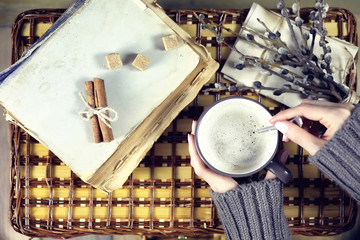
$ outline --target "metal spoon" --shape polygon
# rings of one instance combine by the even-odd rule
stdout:
[[[261,128],[256,131],[258,133],[269,132],[267,131],[277,130],[275,126],[276,125],[272,125],[270,126],[266,126],[268,127]],[[288,121],[290,122],[294,122],[300,127],[302,127],[303,123],[302,119],[300,118],[302,117],[297,116],[292,119]]]

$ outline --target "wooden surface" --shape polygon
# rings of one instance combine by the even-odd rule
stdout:
[[[66,8],[75,0],[59,0],[55,1],[45,0],[0,0],[0,72],[10,65],[11,42],[10,41],[10,26],[18,13],[29,9],[40,8]],[[0,187],[2,190],[2,194],[0,198],[0,239],[15,240],[29,239],[19,234],[11,229],[8,218],[9,166],[9,154],[10,148],[8,126],[3,117],[0,117]],[[180,1],[174,0],[160,0],[157,2],[165,8],[249,8],[253,1],[247,0],[225,0],[221,1],[215,0],[184,0]],[[360,1],[356,0],[346,0],[342,1],[328,0],[329,5],[333,7],[341,7],[349,9],[356,15],[359,29],[360,15]],[[360,217],[358,216],[357,225],[351,231],[344,234],[330,238],[325,237],[320,237],[310,238],[302,236],[295,236],[292,238],[296,240],[307,239],[319,239],[324,240],[345,239],[349,240],[354,239],[360,234]],[[87,236],[85,237],[75,238],[78,240],[93,240],[97,239],[106,240],[116,240],[123,239],[134,240],[137,238],[130,236],[126,237],[122,236]],[[271,1],[262,0],[257,2],[266,7],[275,7],[277,0]],[[312,6],[314,1],[312,0],[302,0],[302,6]],[[287,0],[286,2],[289,6],[293,1]],[[357,68],[359,73],[360,69],[359,63]]]
[[[54,1],[48,0],[0,0],[0,25],[11,25],[17,14],[26,10],[38,8],[66,8],[76,0],[58,0]],[[177,9],[204,8],[213,8],[217,9],[221,8],[226,9],[236,9],[249,8],[254,0],[224,0],[220,1],[216,0],[180,0],[182,1],[174,0],[158,0],[157,2],[164,8],[168,9],[172,8]],[[349,9],[354,13],[360,13],[360,1],[356,0],[345,0],[341,1],[335,0],[327,0],[326,2],[332,7],[340,7]],[[277,0],[258,0],[257,3],[269,8],[275,8]],[[314,5],[314,0],[301,0],[301,6],[306,7],[310,7]],[[286,0],[285,2],[289,7],[294,1],[292,0]]]
[[[66,8],[70,6],[76,0],[58,0],[54,1],[48,0],[0,0],[0,26],[7,25],[11,25],[15,19],[18,14],[26,10],[37,8]]]

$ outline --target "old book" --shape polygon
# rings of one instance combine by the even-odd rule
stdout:
[[[204,47],[195,43],[191,37],[167,16],[161,8],[153,0],[77,0],[33,46],[26,51],[20,60],[0,74],[0,102],[6,110],[7,119],[20,126],[53,152],[83,180],[104,191],[108,192],[121,187],[156,140],[182,109],[193,100],[198,92],[218,68],[218,63],[214,61]],[[78,92],[85,92],[84,83],[95,78],[104,79],[108,106],[117,111],[119,119],[111,123],[114,140],[109,142],[94,143],[90,123],[78,116],[86,107]],[[130,64],[138,52],[144,53],[153,62],[145,71],[139,71]],[[109,71],[105,58],[110,52],[122,55],[123,66]],[[180,47],[171,51],[165,51],[162,46],[162,36],[177,35]]]

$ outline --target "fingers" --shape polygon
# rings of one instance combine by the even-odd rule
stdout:
[[[189,147],[188,145],[190,156],[190,163],[194,170],[197,175],[202,178],[206,181],[208,182],[208,179],[218,175],[207,167],[201,159],[197,152],[195,145],[194,136],[193,134],[188,134],[188,139]]]
[[[326,141],[317,137],[316,137],[305,130],[290,122],[285,121],[281,121],[275,123],[276,128],[287,138],[306,149],[311,155],[313,155],[324,145]]]
[[[297,116],[305,117],[306,118],[315,121],[320,121],[324,115],[324,113],[326,113],[324,108],[319,105],[316,105],[307,103],[303,103],[293,108],[288,109],[280,112],[270,119],[270,123],[274,124],[275,122],[280,121],[284,121],[293,118]]]
[[[189,147],[188,145],[190,156],[190,163],[191,165],[194,169],[196,174],[203,178],[202,173],[205,169],[206,172],[206,167],[197,152],[195,145],[194,135],[196,126],[197,125],[197,121],[193,121],[192,123],[192,127],[191,134],[188,134],[188,139]]]
[[[197,152],[195,147],[194,136],[193,134],[188,134],[188,141],[189,145],[188,148],[190,155],[190,163],[191,165],[194,169],[196,174],[202,177],[204,171],[206,171],[206,167],[202,160],[200,158]]]
[[[326,131],[321,138],[324,140],[330,140],[334,135],[342,126],[350,116],[355,107],[353,104],[344,104],[321,101],[308,100],[304,100],[301,104],[293,108],[288,109],[281,112],[277,114],[271,119],[270,118],[270,123],[274,124],[277,122],[282,122],[295,117],[296,116],[301,116],[306,118],[310,120],[319,122],[326,127]],[[287,141],[291,139],[288,135],[284,135],[283,141]],[[297,136],[298,139],[302,136]]]
[[[195,135],[193,134],[195,134],[196,124],[197,126],[197,121],[193,120],[192,123],[192,125],[191,134]]]
[[[289,152],[286,150],[280,150],[277,154],[277,158],[279,162],[281,162],[284,166],[289,156]]]
[[[275,122],[280,121],[284,121],[295,117],[296,116],[301,116],[306,118],[310,120],[317,121],[321,122],[324,126],[328,127],[331,126],[331,120],[342,123],[350,116],[352,111],[355,107],[351,104],[342,104],[322,101],[304,100],[301,104],[293,108],[288,109],[278,113],[271,120],[270,118],[270,123],[274,124]]]
[[[188,144],[189,142],[188,148],[190,155],[190,163],[194,170],[197,175],[205,180],[215,192],[223,193],[232,189],[238,186],[238,183],[234,179],[229,177],[223,176],[209,169],[204,163],[201,159],[197,152],[195,145],[194,134],[188,134]],[[197,122],[195,120],[192,125],[192,133],[194,133]]]

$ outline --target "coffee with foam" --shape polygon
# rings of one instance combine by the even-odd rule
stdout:
[[[250,174],[263,168],[266,163],[272,158],[277,148],[278,136],[277,131],[272,131],[261,133],[255,132],[261,128],[269,125],[269,120],[272,116],[263,106],[256,102],[247,98],[237,97],[230,97],[219,101],[206,110],[202,115],[199,120],[196,131],[196,146],[200,156],[208,166],[223,173],[231,175],[243,175]]]

